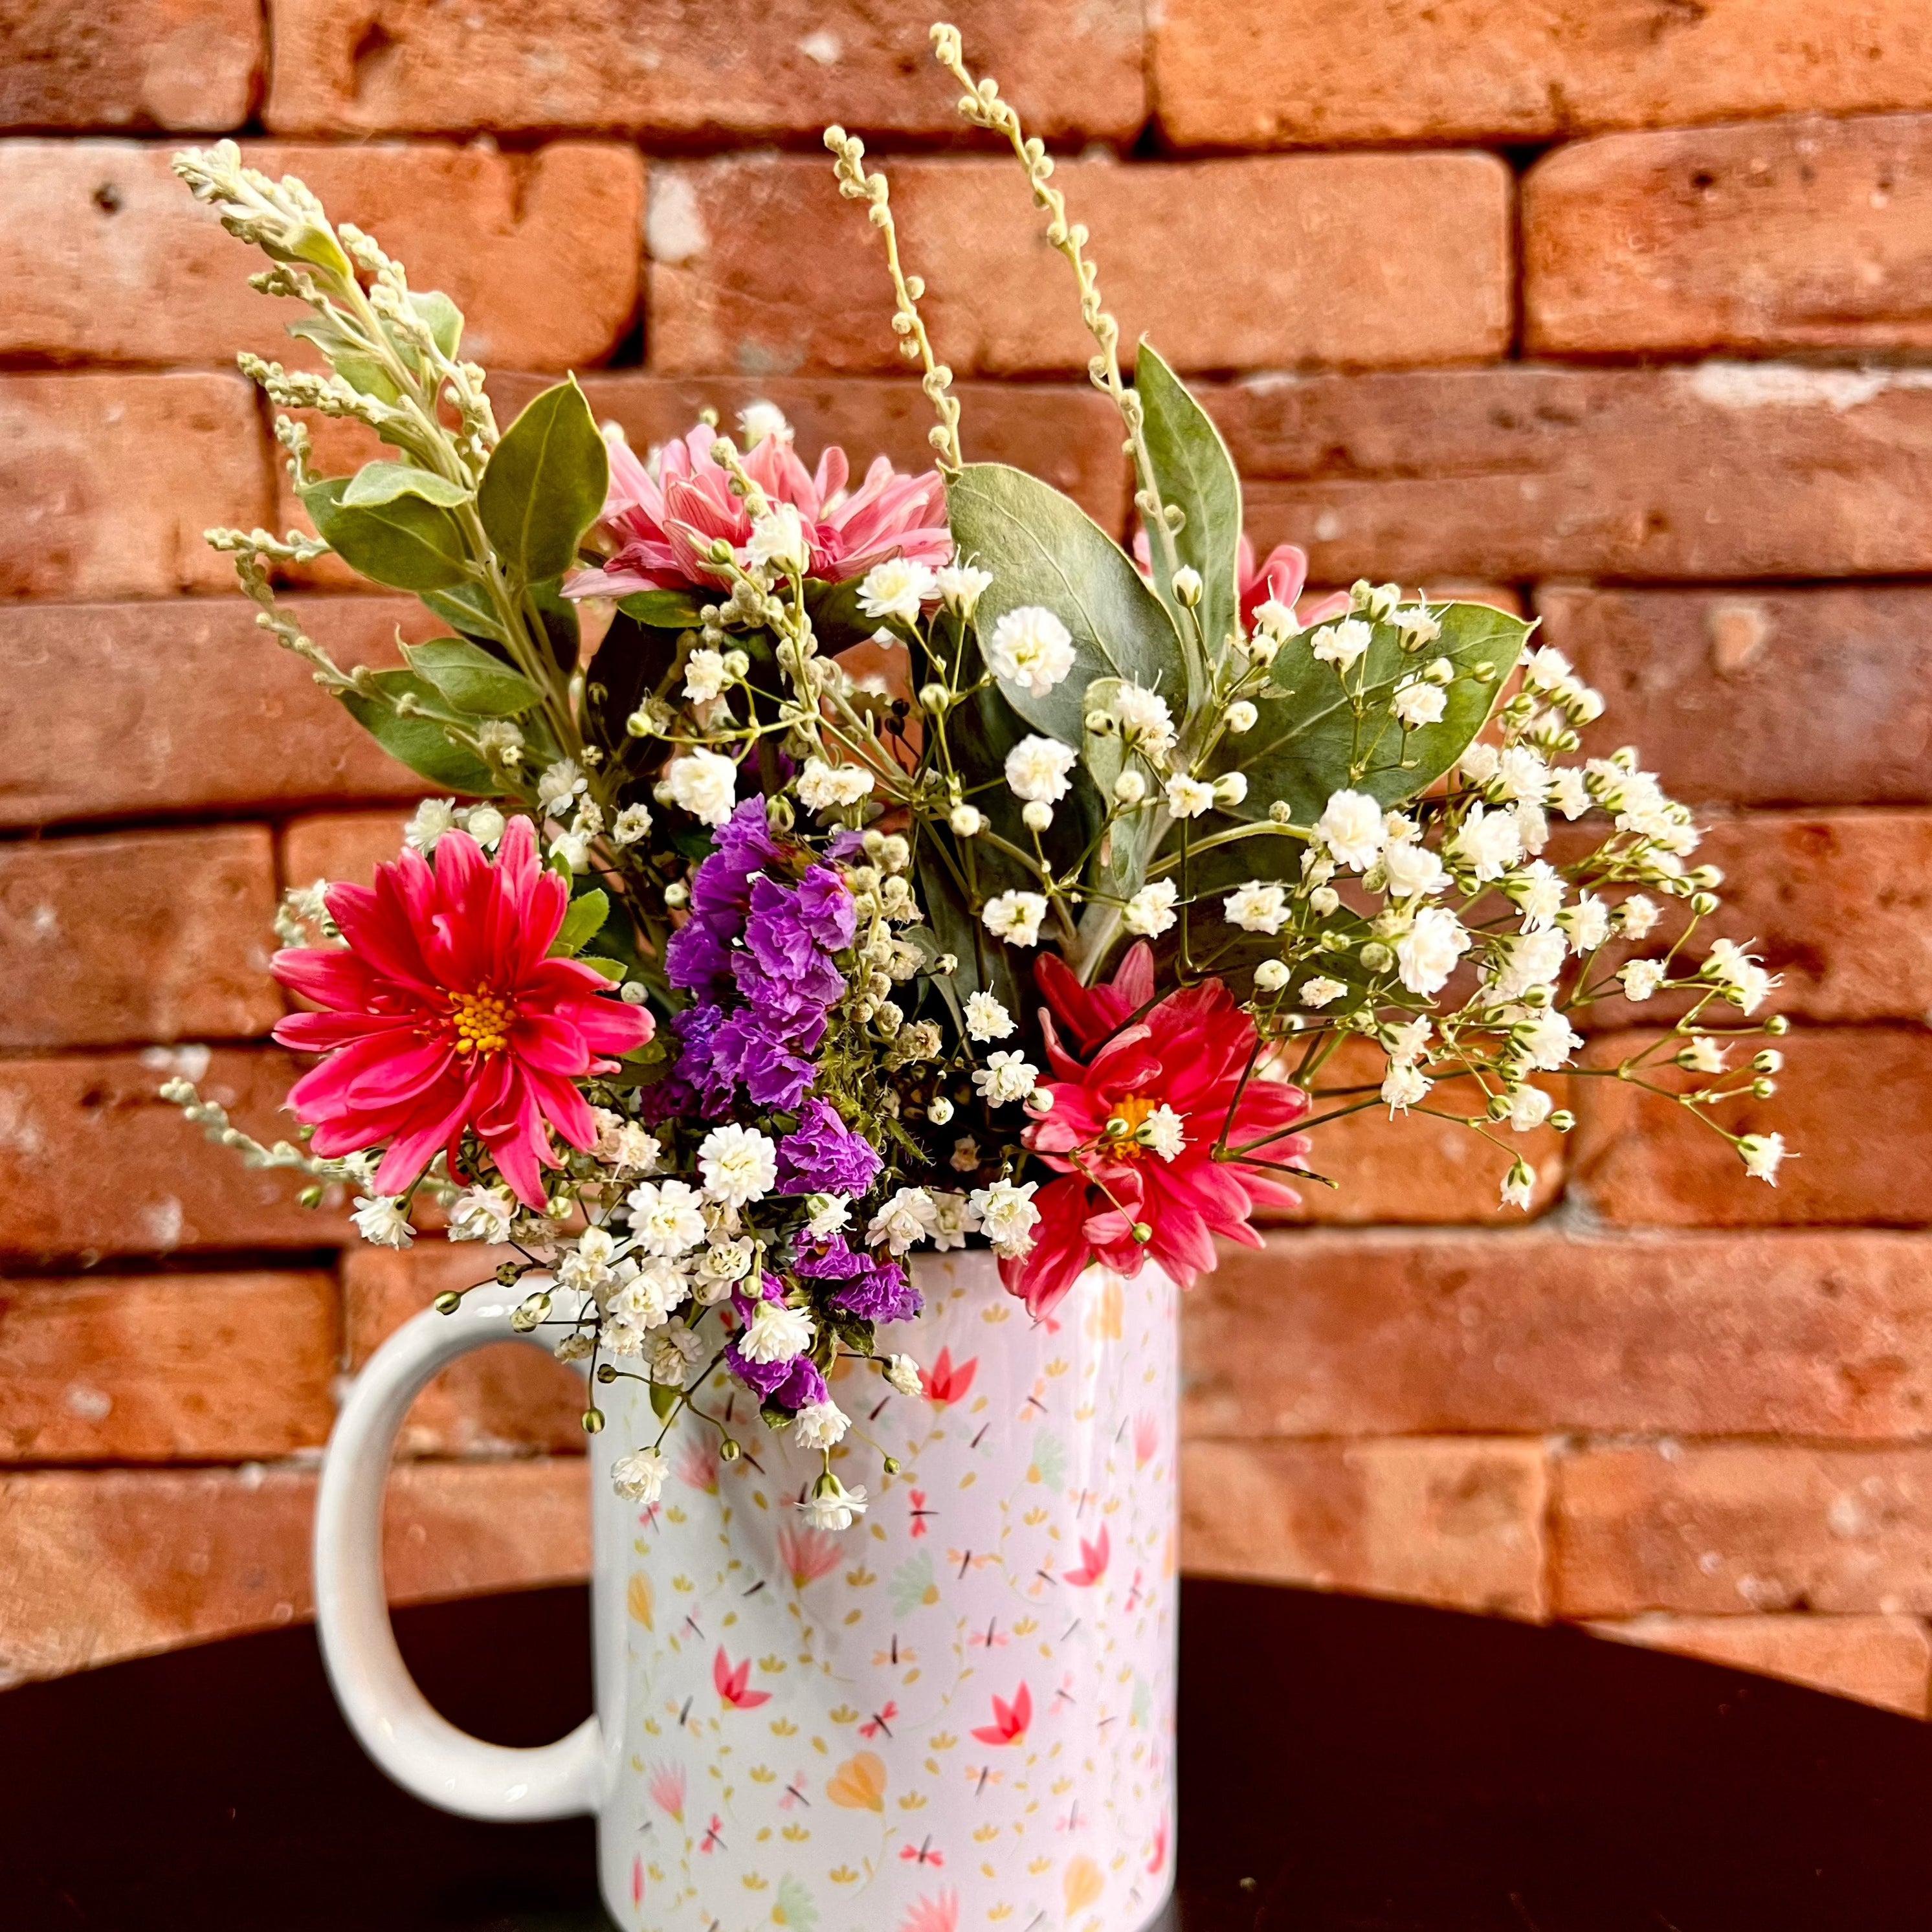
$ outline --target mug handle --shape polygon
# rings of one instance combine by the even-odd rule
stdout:
[[[484,1288],[467,1297],[453,1316],[425,1309],[389,1336],[359,1373],[332,1432],[322,1467],[314,1532],[316,1622],[328,1674],[340,1708],[365,1750],[396,1784],[424,1802],[455,1814],[490,1821],[532,1821],[595,1813],[602,1801],[603,1741],[594,1714],[557,1742],[534,1749],[487,1744],[456,1728],[433,1709],[407,1672],[389,1622],[380,1538],[384,1490],[393,1443],[413,1398],[441,1368],[470,1349],[506,1340],[544,1346],[536,1336],[519,1334],[508,1323],[515,1303]]]

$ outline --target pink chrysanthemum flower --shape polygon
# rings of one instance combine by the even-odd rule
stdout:
[[[1270,600],[1292,611],[1305,588],[1308,565],[1307,554],[1295,544],[1284,544],[1276,546],[1257,568],[1253,543],[1244,535],[1238,540],[1238,586],[1240,622],[1251,631],[1257,609]],[[1347,592],[1335,592],[1312,602],[1298,614],[1298,620],[1305,628],[1346,614],[1352,606]],[[1143,575],[1151,577],[1151,551],[1148,533],[1143,529],[1134,538],[1134,558]]]
[[[1294,1205],[1299,1198],[1270,1172],[1306,1160],[1308,1142],[1288,1129],[1307,1112],[1307,1096],[1296,1086],[1250,1073],[1256,1036],[1253,1022],[1217,979],[1181,990],[1155,1004],[1153,954],[1143,943],[1130,950],[1112,983],[1083,988],[1058,958],[1043,955],[1036,971],[1048,1005],[1041,1022],[1055,1079],[1040,1083],[1052,1098],[1052,1110],[1025,1130],[1024,1142],[1061,1176],[1040,1190],[1034,1247],[1025,1256],[1001,1262],[1002,1278],[1036,1318],[1048,1312],[1094,1260],[1131,1279],[1150,1257],[1184,1288],[1216,1265],[1216,1235],[1260,1246],[1250,1219],[1258,1205]],[[1214,1158],[1225,1132],[1229,1158]],[[1137,1222],[1150,1231],[1144,1243],[1133,1238]],[[1151,1139],[1138,1136],[1159,1116]]]
[[[752,536],[752,519],[742,500],[732,494],[728,473],[710,455],[718,432],[701,423],[685,436],[663,446],[656,477],[627,445],[614,440],[610,448],[610,482],[599,527],[617,546],[603,566],[574,572],[564,584],[567,596],[622,596],[634,592],[698,585],[728,590],[730,578],[705,559],[711,543],[722,537],[742,554]],[[809,576],[834,582],[850,578],[896,554],[932,566],[946,562],[953,548],[946,524],[943,481],[935,470],[917,476],[898,474],[884,456],[875,459],[859,488],[848,493],[848,464],[842,448],[828,447],[813,472],[796,457],[788,433],[764,436],[743,458],[745,468],[772,502],[796,507],[810,550]]]
[[[473,1129],[519,1198],[534,1210],[544,1204],[542,1169],[557,1165],[549,1132],[586,1150],[597,1138],[590,1110],[574,1082],[650,1040],[655,1028],[650,1013],[613,998],[608,981],[580,962],[546,956],[567,910],[568,890],[560,877],[540,867],[531,821],[518,818],[506,832],[494,865],[466,833],[446,832],[436,847],[434,869],[412,850],[378,867],[374,889],[342,883],[330,887],[326,901],[346,947],[281,950],[271,964],[279,982],[326,1010],[290,1016],[274,1029],[279,1042],[327,1056],[291,1089],[290,1105],[299,1118],[315,1126],[313,1150],[329,1158],[388,1143],[374,1180],[380,1192],[397,1195],[419,1178],[439,1150],[447,1150],[454,1173],[461,1134]]]

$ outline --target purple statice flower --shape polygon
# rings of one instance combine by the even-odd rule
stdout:
[[[815,1030],[788,1035],[754,1008],[737,1010],[724,1020],[708,1043],[707,1078],[728,1095],[734,1084],[742,1084],[754,1104],[786,1112],[795,1109],[810,1090],[817,1070],[806,1054],[818,1044],[825,1029],[822,1011],[818,1015]]]
[[[856,909],[850,891],[838,874],[829,867],[814,866],[803,875],[796,888],[795,916],[813,940],[828,951],[836,952],[850,946],[856,935]]]
[[[821,1372],[804,1354],[785,1361],[766,1364],[754,1363],[742,1357],[735,1341],[726,1346],[726,1364],[732,1373],[763,1400],[773,1401],[793,1411],[829,1400],[829,1390]]]
[[[798,1127],[780,1140],[778,1150],[778,1192],[791,1194],[824,1192],[856,1197],[868,1192],[882,1166],[882,1157],[866,1138],[848,1129],[836,1109],[822,1099],[808,1099],[800,1107]]]
[[[740,801],[724,825],[715,832],[716,856],[724,860],[729,870],[742,878],[784,858],[784,852],[770,832],[765,802],[761,796]]]
[[[838,1282],[828,1298],[832,1306],[863,1319],[883,1322],[910,1319],[923,1308],[922,1298],[911,1285],[902,1266],[896,1262],[881,1260],[850,1246],[842,1234],[835,1234],[818,1242],[802,1230],[794,1238],[794,1266],[800,1277]]]
[[[665,951],[666,976],[674,986],[698,994],[710,993],[730,975],[730,962],[728,940],[714,924],[694,916],[670,935]]]

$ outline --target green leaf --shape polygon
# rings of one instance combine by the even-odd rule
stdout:
[[[383,460],[368,463],[350,479],[340,500],[344,508],[365,508],[386,505],[405,496],[416,497],[432,504],[451,508],[468,501],[471,493],[462,485],[410,464]]]
[[[467,640],[450,637],[403,646],[404,657],[412,669],[430,685],[456,710],[479,717],[512,718],[533,708],[541,701],[541,694],[529,680],[495,656]]]
[[[1227,767],[1246,772],[1250,789],[1239,815],[1259,819],[1276,798],[1287,802],[1296,825],[1311,825],[1337,789],[1362,790],[1389,806],[1420,794],[1450,769],[1481,729],[1534,626],[1484,604],[1454,603],[1430,607],[1442,627],[1439,640],[1408,652],[1394,626],[1376,623],[1370,647],[1348,674],[1346,692],[1333,666],[1314,658],[1310,644],[1319,626],[1285,644],[1274,661],[1270,675],[1279,695],[1260,702],[1261,718],[1250,734],[1227,741]],[[1441,656],[1456,667],[1441,722],[1405,734],[1388,709],[1395,684]],[[1359,721],[1348,694],[1360,688],[1367,694]],[[1486,679],[1474,674],[1483,664],[1490,668]]]
[[[682,1394],[680,1390],[668,1384],[652,1383],[650,1390],[650,1400],[653,1413],[660,1421],[668,1420],[677,1407]]]
[[[488,591],[481,584],[470,583],[422,594],[420,600],[430,611],[467,636],[487,638],[501,645],[507,643],[505,632],[497,617]]]
[[[609,915],[608,896],[600,889],[593,888],[572,899],[556,937],[549,949],[550,956],[574,957],[602,927]]]
[[[390,404],[398,401],[400,394],[377,359],[356,346],[354,340],[338,321],[327,316],[313,316],[288,324],[286,331],[292,337],[310,342],[321,351],[336,372],[361,393]]]
[[[1143,339],[1139,346],[1134,386],[1143,404],[1144,440],[1164,502],[1182,507],[1186,520],[1174,538],[1180,562],[1196,569],[1203,580],[1202,598],[1196,610],[1211,662],[1219,661],[1224,641],[1236,631],[1238,612],[1238,553],[1243,515],[1240,486],[1234,464],[1215,424],[1156,351]],[[1149,532],[1156,584],[1185,638],[1188,623],[1179,616],[1158,534]]]
[[[617,600],[617,608],[638,623],[651,628],[677,629],[697,627],[701,622],[700,613],[704,603],[710,600],[689,591],[662,589],[631,593]]]
[[[451,740],[443,724],[433,716],[399,715],[392,708],[395,700],[405,695],[433,710],[442,710],[444,703],[436,690],[412,670],[394,670],[376,673],[373,679],[382,697],[368,697],[352,689],[340,694],[344,706],[393,758],[440,788],[458,794],[482,796],[494,794],[497,786],[489,768],[466,748]]]
[[[579,955],[578,962],[591,968],[607,980],[616,983],[622,983],[627,976],[628,969],[623,962],[598,956]]]
[[[428,323],[438,347],[446,358],[454,361],[460,345],[464,324],[463,314],[450,297],[440,290],[411,291],[408,301],[419,317]]]
[[[342,500],[351,479],[336,478],[316,482],[299,493],[320,535],[350,567],[375,582],[400,590],[422,592],[446,590],[464,582],[469,574],[469,554],[460,525],[449,511],[412,496],[399,496],[392,502],[374,506],[348,506]]]
[[[576,561],[579,540],[601,512],[608,487],[608,457],[586,400],[573,378],[538,394],[512,424],[490,458],[478,491],[478,506],[483,524],[500,558],[528,583],[559,577]]]
[[[1096,854],[1088,868],[1090,883],[1107,894],[1128,897],[1144,882],[1148,855],[1145,845],[1152,830],[1154,814],[1143,812],[1114,824],[1106,846]],[[1081,746],[1082,762],[1098,794],[1102,813],[1126,761],[1126,746],[1120,734],[1083,733]],[[1088,686],[1087,702],[1088,710],[1109,710],[1122,686],[1120,680],[1096,680]]]
[[[1072,634],[1076,664],[1069,676],[1042,697],[1003,680],[999,688],[1015,710],[1033,728],[1076,746],[1082,740],[1087,686],[1096,677],[1122,677],[1164,695],[1178,719],[1187,713],[1186,680],[1180,641],[1171,617],[1121,548],[1072,501],[1043,482],[1004,465],[977,464],[965,467],[948,487],[951,528],[960,554],[992,572],[993,581],[977,606],[980,635],[988,638],[1000,616],[1018,607],[1040,604],[1053,610]]]

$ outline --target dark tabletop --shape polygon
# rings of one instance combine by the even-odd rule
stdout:
[[[1420,1609],[1232,1585],[1190,1582],[1184,1589],[1180,1932],[1875,1932],[1932,1928],[1932,1727],[1805,1691],[1583,1636]],[[403,1796],[366,1762],[333,1709],[310,1630],[290,1629],[0,1694],[0,1928],[14,1932],[601,1932],[588,1821],[506,1828],[448,1819]],[[560,1734],[589,1707],[585,1593],[565,1588],[404,1612],[397,1619],[404,1651],[427,1693],[454,1720],[501,1742],[532,1744]]]

